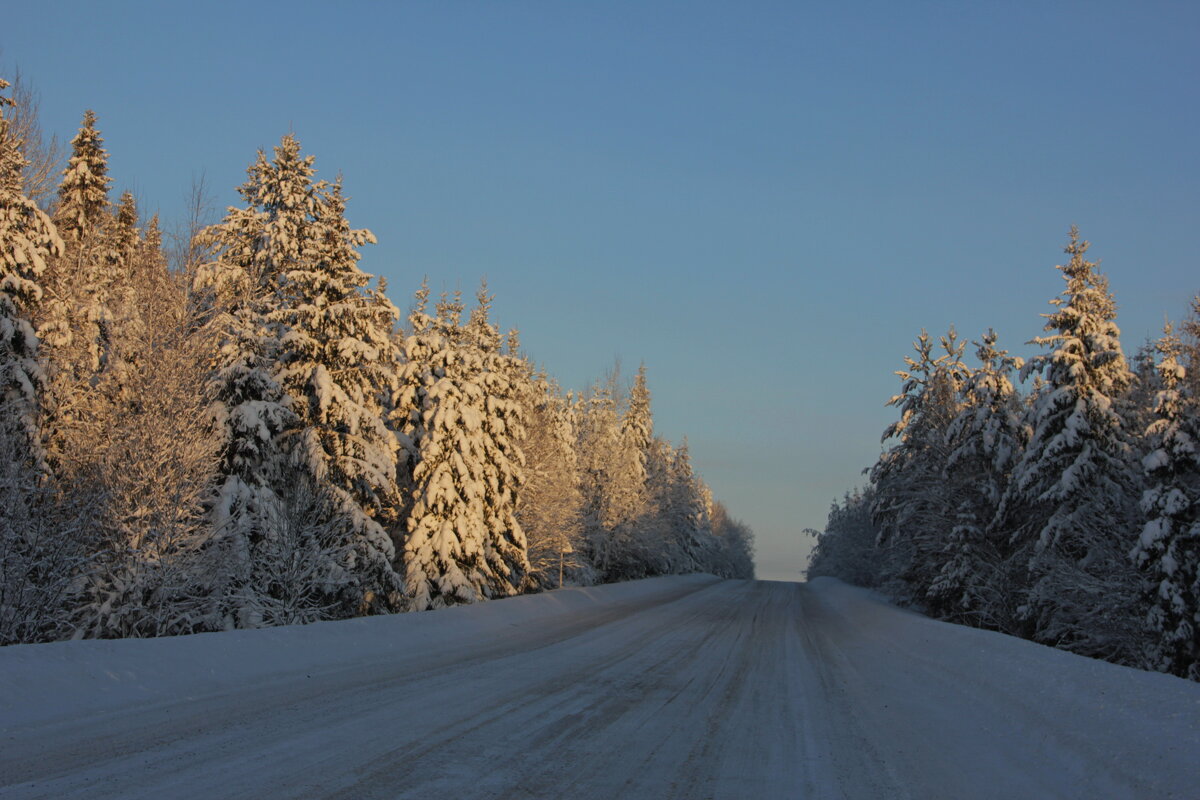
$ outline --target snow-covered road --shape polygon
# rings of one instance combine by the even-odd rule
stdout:
[[[998,635],[939,623],[889,606],[868,593],[825,578],[804,584],[728,581],[690,576],[550,593],[431,613],[160,640],[67,643],[0,648],[0,797],[177,798],[277,797],[412,798],[986,798],[1194,798],[1200,795],[1200,685],[1084,659]]]

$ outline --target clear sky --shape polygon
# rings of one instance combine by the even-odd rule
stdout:
[[[1023,355],[1061,281],[1054,270],[1072,222],[1089,238],[1116,295],[1127,351],[1183,311],[1200,286],[1196,240],[1200,225],[1200,3],[862,2],[18,3],[0,14],[0,66],[19,69],[41,93],[43,126],[69,140],[86,107],[97,111],[116,191],[134,189],[144,210],[177,219],[193,177],[204,173],[221,207],[231,203],[255,152],[294,130],[325,178],[344,173],[351,224],[371,228],[379,238],[361,263],[389,280],[389,293],[403,309],[425,273],[437,290],[491,282],[499,324],[521,328],[524,347],[567,387],[583,388],[620,358],[628,373],[647,363],[658,431],[675,441],[687,434],[698,469],[733,512],[757,531],[760,577],[796,579],[810,547],[800,530],[823,525],[830,500],[857,483],[876,456],[901,360],[921,326],[938,333],[953,322],[968,339],[994,325],[1006,345]]]

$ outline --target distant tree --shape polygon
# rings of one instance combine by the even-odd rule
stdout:
[[[877,586],[881,578],[880,552],[877,547],[877,529],[872,519],[873,489],[869,486],[865,489],[846,493],[841,502],[833,501],[823,532],[811,531],[818,536],[810,558],[807,574],[808,578],[823,576],[835,577],[852,584],[867,587]]]
[[[716,555],[713,559],[711,571],[721,577],[736,579],[753,579],[755,574],[754,559],[754,535],[751,529],[744,523],[731,517],[724,505],[718,502],[713,504],[710,516],[716,547]]]

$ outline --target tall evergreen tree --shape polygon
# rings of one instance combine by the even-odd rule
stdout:
[[[13,102],[0,94],[0,400],[3,404],[0,421],[15,448],[9,452],[26,455],[12,460],[27,463],[38,472],[46,471],[40,424],[42,395],[45,390],[46,377],[37,335],[33,326],[34,310],[42,298],[43,290],[40,282],[50,259],[61,252],[63,243],[52,221],[21,191],[21,176],[25,161],[19,149],[19,143],[10,135],[8,118],[4,114]],[[0,92],[8,87],[9,83],[0,79]]]
[[[289,135],[276,150],[274,163],[260,150],[240,191],[245,206],[229,208],[221,222],[204,232],[205,246],[212,258],[197,269],[195,292],[206,299],[200,305],[210,309],[206,324],[214,344],[205,392],[222,455],[216,478],[217,495],[212,508],[213,539],[211,547],[221,553],[228,570],[217,598],[218,613],[237,626],[258,625],[257,610],[264,605],[257,596],[272,591],[259,567],[259,553],[274,549],[280,501],[276,491],[284,482],[284,460],[280,451],[279,434],[297,424],[294,411],[272,368],[278,355],[280,334],[267,317],[280,306],[280,279],[286,272],[300,265],[305,240],[303,235],[318,202],[312,190],[313,157],[299,158],[299,143]],[[337,565],[327,565],[327,582],[337,571]]]
[[[51,219],[22,191],[22,173],[26,162],[10,124],[11,99],[0,93],[0,453],[0,551],[0,644],[31,640],[56,632],[48,619],[73,576],[61,558],[63,533],[49,530],[40,501],[49,468],[43,446],[42,416],[47,377],[33,322],[34,312],[44,293],[41,284],[49,260],[59,254],[64,246]],[[0,78],[1,93],[10,85]]]
[[[1030,586],[1025,609],[1034,639],[1088,655],[1126,661],[1136,660],[1137,643],[1132,621],[1137,613],[1136,582],[1126,556],[1132,544],[1139,480],[1132,469],[1130,439],[1114,403],[1132,380],[1120,344],[1115,305],[1105,279],[1084,256],[1089,246],[1072,226],[1068,247],[1069,263],[1058,267],[1066,284],[1063,294],[1051,301],[1057,310],[1046,315],[1048,335],[1032,341],[1051,350],[1028,361],[1021,377],[1037,370],[1046,381],[1034,402],[1031,440],[1014,474],[1001,511],[1019,558],[1028,560]]]
[[[1150,609],[1146,620],[1152,635],[1149,660],[1154,668],[1200,681],[1200,418],[1186,381],[1186,369],[1181,363],[1184,347],[1168,325],[1158,344],[1160,388],[1155,399],[1154,418],[1145,432],[1151,449],[1143,461],[1147,485],[1141,504],[1147,520],[1131,555],[1149,576]]]
[[[1013,469],[1023,451],[1026,435],[1022,420],[1022,406],[1011,381],[1011,374],[1023,365],[1023,360],[997,348],[995,331],[989,330],[976,345],[980,366],[965,380],[960,411],[946,430],[949,451],[945,465],[946,486],[943,493],[952,506],[953,523],[940,558],[941,570],[926,593],[932,609],[941,617],[999,629],[1009,629],[1012,612],[1007,601],[1007,580],[1004,570],[1008,543],[995,531],[995,517]]]
[[[397,415],[411,465],[412,486],[407,511],[407,535],[404,548],[406,588],[411,608],[418,610],[514,594],[528,574],[524,536],[516,519],[521,457],[509,437],[520,437],[522,413],[503,384],[507,380],[498,347],[499,336],[488,320],[486,293],[467,326],[462,323],[463,304],[458,296],[442,298],[433,317],[426,312],[428,290],[423,286],[409,320],[412,332],[405,342]]]
[[[518,498],[517,518],[527,538],[528,556],[533,582],[542,587],[561,586],[567,579],[580,584],[594,581],[583,555],[583,498],[576,446],[577,436],[574,416],[571,412],[570,401],[547,376],[541,374],[528,379],[526,400],[527,420],[519,446],[526,459],[525,468],[526,482]],[[510,356],[516,349],[510,342]]]
[[[316,188],[308,219],[296,225],[304,237],[302,251],[278,277],[279,303],[266,317],[281,335],[276,350],[275,377],[285,392],[295,423],[282,437],[292,464],[326,489],[331,506],[325,513],[336,518],[352,561],[349,572],[354,582],[340,590],[358,610],[399,608],[401,592],[399,577],[391,567],[396,551],[384,526],[393,522],[400,502],[395,494],[396,440],[385,424],[383,398],[395,391],[397,357],[390,336],[399,314],[389,301],[369,289],[370,276],[358,267],[358,247],[376,241],[371,231],[351,229],[345,218],[345,201],[339,181],[326,191]],[[293,190],[307,201],[308,194],[300,184]],[[285,140],[282,151],[289,156],[293,141]]]
[[[901,393],[892,397],[887,404],[899,407],[901,417],[884,431],[883,441],[896,440],[870,471],[875,489],[872,510],[885,560],[882,578],[891,584],[888,590],[908,601],[923,601],[942,569],[944,542],[953,524],[954,511],[944,493],[944,469],[949,453],[946,432],[959,410],[960,391],[969,374],[961,359],[964,348],[953,329],[940,340],[941,355],[934,356],[934,344],[924,329],[914,344],[916,358],[906,357],[906,369],[896,372],[902,380]]]

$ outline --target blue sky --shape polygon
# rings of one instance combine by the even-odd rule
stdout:
[[[7,8],[0,36],[0,66],[17,66],[41,94],[44,127],[69,140],[87,107],[98,113],[117,190],[134,189],[144,209],[177,219],[192,177],[204,173],[221,207],[231,203],[255,152],[294,130],[324,177],[344,174],[352,224],[372,228],[380,243],[365,250],[364,269],[388,277],[390,295],[403,308],[425,273],[435,287],[473,289],[487,276],[501,325],[520,327],[526,349],[566,386],[582,388],[620,358],[628,373],[647,363],[658,430],[675,441],[688,434],[697,466],[721,499],[758,532],[760,576],[794,579],[805,561],[804,527],[822,527],[830,499],[862,480],[860,471],[875,460],[901,360],[921,326],[938,333],[953,322],[967,339],[994,325],[1004,345],[1025,355],[1060,282],[1054,269],[1072,222],[1090,239],[1115,292],[1127,351],[1185,309],[1200,285],[1193,239],[1200,228],[1200,7],[1193,3],[657,3],[56,3]]]

